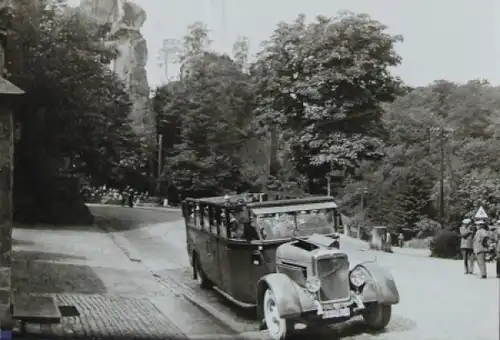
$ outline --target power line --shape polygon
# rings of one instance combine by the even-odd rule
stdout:
[[[226,4],[225,0],[220,0],[221,2],[221,35],[222,45],[224,48],[226,41],[226,17]]]
[[[163,42],[162,47],[160,50],[160,55],[159,57],[161,61],[160,66],[164,67],[165,77],[167,83],[169,80],[169,64],[178,63],[178,57],[181,51],[181,42],[177,39],[164,39]]]

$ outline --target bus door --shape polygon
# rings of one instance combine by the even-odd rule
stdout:
[[[217,285],[220,281],[220,276],[218,266],[217,246],[216,241],[216,235],[212,232],[215,228],[210,222],[208,208],[209,208],[206,204],[200,203],[199,208],[198,223],[200,232],[196,243],[196,247],[198,251],[200,263],[205,274],[209,279]]]
[[[219,207],[215,208],[215,216],[217,220],[218,232],[218,238],[217,242],[218,256],[220,271],[221,283],[219,286],[224,292],[232,296],[233,294],[230,266],[231,262],[229,257],[232,256],[228,250],[228,235],[230,235],[230,230],[229,225],[230,219],[230,215],[228,211]]]
[[[242,214],[246,215],[243,208],[243,211],[238,211],[228,214],[225,221],[229,222],[228,235],[226,240],[224,249],[227,268],[227,272],[223,274],[225,291],[235,299],[241,302],[255,304],[255,295],[256,289],[252,288],[259,278],[255,278],[253,274],[252,250],[257,250],[257,245],[251,243],[245,230],[245,223],[250,222]]]

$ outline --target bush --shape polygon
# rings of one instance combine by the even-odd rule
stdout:
[[[442,230],[434,237],[430,244],[431,254],[432,257],[445,258],[451,258],[455,259],[460,257],[460,236],[456,232],[449,230]]]
[[[429,237],[425,238],[414,238],[405,242],[404,246],[409,248],[418,249],[430,249],[430,247],[434,238],[432,237]]]
[[[424,217],[414,224],[415,228],[418,232],[416,237],[419,239],[425,239],[429,237],[434,237],[440,229],[441,227],[440,223],[427,217]]]

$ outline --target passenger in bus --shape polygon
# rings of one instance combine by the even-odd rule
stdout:
[[[206,227],[208,227],[210,224],[209,216],[208,207],[204,207],[203,210],[203,225]]]
[[[231,213],[230,222],[231,239],[243,239],[244,237],[244,229],[243,224],[239,223],[235,216]]]
[[[245,203],[243,199],[238,199],[236,203],[235,208],[230,213],[231,238],[236,239],[245,239],[245,225],[250,222],[248,208],[244,205]]]
[[[197,204],[195,208],[195,210],[193,215],[195,224],[198,226],[200,226],[200,219],[201,215],[200,212],[200,208],[198,204]]]
[[[308,212],[304,210],[305,211],[302,211],[296,215],[297,225],[299,226],[307,221],[308,217]]]
[[[220,236],[224,237],[222,238],[227,238],[227,225],[224,219],[222,217],[219,228],[220,230]]]

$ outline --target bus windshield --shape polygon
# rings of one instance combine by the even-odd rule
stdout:
[[[326,234],[335,233],[335,228],[334,209],[316,209],[312,210],[306,210],[286,212],[281,213],[279,212],[268,214],[256,214],[255,218],[256,224],[260,231],[264,239],[279,239],[312,235],[313,233]]]

